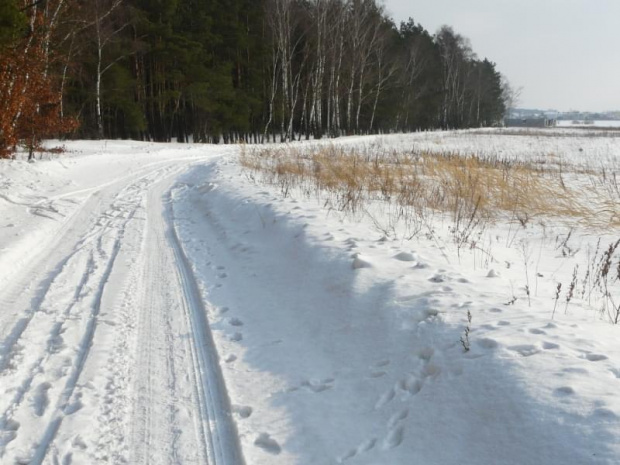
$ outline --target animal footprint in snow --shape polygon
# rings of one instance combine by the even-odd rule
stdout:
[[[406,378],[399,381],[397,385],[400,390],[412,396],[418,394],[421,390],[423,386],[422,382],[419,379],[412,375]]]
[[[400,426],[390,431],[384,440],[382,445],[384,450],[392,449],[398,447],[402,442],[404,438],[404,433],[405,431],[404,426]]]
[[[264,450],[269,453],[276,455],[281,454],[281,448],[277,441],[270,437],[270,435],[266,433],[262,433],[254,440],[254,445]]]
[[[427,362],[433,357],[434,353],[434,349],[431,347],[427,347],[420,349],[418,352],[418,357],[422,360],[426,362]]]
[[[589,375],[589,370],[579,367],[571,367],[562,369],[562,373],[567,373],[583,375]]]
[[[429,280],[430,281],[434,283],[442,283],[446,281],[446,276],[438,273],[430,277]]]
[[[536,328],[531,328],[533,329],[529,329],[529,331],[531,334],[542,335],[546,335],[547,333],[543,330]]]
[[[434,377],[438,376],[441,372],[441,368],[438,366],[432,363],[428,363],[424,368],[422,372],[422,375],[426,377]]]
[[[605,360],[609,359],[608,358],[606,355],[600,354],[588,354],[584,357],[588,360],[594,362]]]
[[[233,354],[230,354],[224,359],[225,363],[231,363],[237,360],[237,356]]]
[[[477,345],[484,349],[496,349],[499,345],[497,341],[493,339],[489,338],[484,338],[480,339],[476,340]]]
[[[408,417],[409,411],[408,409],[405,409],[401,411],[396,413],[389,419],[388,424],[388,429],[392,429],[398,425],[399,423],[403,421]]]
[[[377,401],[375,405],[375,410],[377,410],[383,407],[393,400],[395,396],[395,392],[394,388],[391,388],[383,394],[381,396]]]
[[[230,340],[234,342],[239,342],[243,340],[243,336],[241,333],[237,332],[230,336]]]
[[[350,251],[358,246],[356,238],[350,238],[346,240],[345,239],[344,243],[349,246]]]
[[[373,266],[371,262],[362,258],[357,254],[356,255],[353,260],[352,267],[354,270],[366,268],[372,268]]]
[[[572,387],[568,386],[564,386],[554,390],[554,395],[561,397],[574,395],[575,393],[574,389]]]
[[[350,450],[338,459],[338,463],[343,463],[348,460],[357,456],[358,455],[365,453],[373,449],[377,442],[377,438],[372,438],[363,442],[356,448]]]
[[[602,407],[603,408],[598,408],[593,411],[592,415],[604,420],[616,420],[618,417],[618,415],[610,409]]]
[[[234,317],[228,320],[229,325],[237,327],[243,326],[243,322],[238,318],[234,318]]]
[[[246,406],[241,406],[235,405],[232,407],[232,411],[237,414],[240,418],[245,419],[249,418],[252,415],[253,411],[252,407]]]
[[[436,309],[432,308],[428,308],[423,311],[424,316],[423,317],[425,320],[433,318],[438,316],[439,315],[439,311]]]
[[[343,463],[350,459],[354,457],[358,454],[357,449],[350,449],[350,450],[340,457],[337,459],[338,463]]]
[[[42,382],[37,388],[35,393],[34,402],[34,409],[37,416],[42,416],[45,412],[49,404],[49,397],[48,392],[52,385],[48,382]]]
[[[55,336],[50,339],[49,344],[49,352],[53,354],[55,354],[61,352],[65,347],[64,341],[63,337],[59,334]]]
[[[357,449],[358,454],[361,453],[367,452],[373,449],[377,443],[377,439],[375,438],[371,438],[371,439],[364,441]]]
[[[302,383],[302,386],[310,390],[315,393],[323,392],[332,388],[335,381],[332,377],[324,380],[319,381],[313,380],[307,380]]]
[[[71,415],[80,410],[83,406],[84,405],[81,400],[82,394],[78,392],[75,396],[75,400],[64,408],[64,413],[67,415]]]
[[[84,450],[88,448],[88,446],[86,442],[82,437],[82,436],[78,434],[78,435],[75,436],[71,442],[71,444],[74,448]]]
[[[417,261],[417,258],[415,254],[408,252],[401,252],[397,254],[393,257],[393,258],[399,261],[406,262],[412,262]]]
[[[559,349],[560,347],[560,345],[555,343],[545,341],[544,343],[543,341],[543,349],[548,350],[552,350]]]
[[[539,346],[528,344],[523,345],[517,345],[508,347],[508,350],[514,351],[518,353],[524,357],[528,357],[536,354],[540,352]]]
[[[20,428],[21,424],[17,421],[9,418],[5,422],[4,427],[4,431],[2,431],[2,443],[5,445],[14,440],[17,436],[17,432]]]

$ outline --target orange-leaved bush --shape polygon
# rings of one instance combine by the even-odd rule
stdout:
[[[49,67],[52,53],[49,46],[49,29],[46,25],[43,15],[34,7],[30,12],[29,27],[25,35],[0,50],[0,158],[11,158],[18,145],[24,145],[29,151],[31,156],[40,145],[42,139],[66,134],[77,128],[77,120],[63,117],[61,110],[61,94],[58,84],[49,71]]]

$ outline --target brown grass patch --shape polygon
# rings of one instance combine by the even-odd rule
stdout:
[[[620,226],[620,192],[617,188],[616,178],[606,174],[567,172],[552,165],[545,167],[533,162],[523,163],[444,151],[393,151],[374,146],[348,148],[331,145],[321,146],[245,149],[241,157],[242,165],[263,182],[278,186],[286,196],[296,189],[307,196],[315,196],[332,208],[351,213],[363,212],[369,202],[380,201],[389,203],[400,218],[420,220],[438,212],[450,214],[455,231],[492,221],[502,220],[519,222],[524,226],[533,218],[544,218],[579,223],[583,226],[596,228]],[[577,182],[583,177],[591,179],[584,183]]]

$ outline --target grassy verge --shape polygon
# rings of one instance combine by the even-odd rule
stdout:
[[[472,222],[481,225],[489,221],[510,221],[524,225],[533,219],[539,218],[577,224],[587,228],[607,228],[620,226],[620,190],[616,174],[546,164],[500,160],[482,156],[444,151],[396,151],[374,146],[344,148],[339,146],[327,146],[267,148],[244,150],[241,159],[243,166],[263,182],[277,186],[286,196],[295,191],[319,198],[329,207],[354,214],[365,210],[369,202],[382,201],[392,205],[400,217],[420,220],[441,213],[448,214],[457,230]]]

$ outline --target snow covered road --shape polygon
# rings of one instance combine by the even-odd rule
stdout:
[[[0,385],[5,394],[0,397],[0,462],[5,463],[188,463],[233,464],[242,463],[236,433],[228,414],[230,408],[205,315],[204,305],[197,293],[194,278],[172,225],[166,194],[180,172],[187,170],[193,159],[179,159],[178,152],[117,179],[96,179],[97,185],[57,195],[55,199],[74,200],[60,220],[49,221],[54,234],[33,244],[18,234],[11,250],[35,246],[29,261],[14,271],[8,263],[1,268],[11,275],[1,290],[0,335]]]

